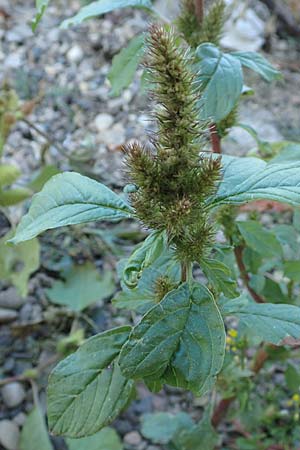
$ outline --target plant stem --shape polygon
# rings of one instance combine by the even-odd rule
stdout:
[[[181,263],[181,280],[183,283],[187,281],[188,275],[188,271],[187,264],[185,263]]]
[[[199,24],[201,24],[203,20],[204,16],[204,0],[194,0],[195,12],[195,14],[197,18]]]
[[[212,152],[214,153],[221,154],[222,152],[221,146],[221,142],[220,138],[218,134],[217,128],[215,123],[214,123],[209,126],[211,142],[212,146]]]
[[[234,248],[234,252],[236,260],[240,273],[242,279],[248,291],[256,303],[265,303],[264,299],[258,294],[254,291],[250,285],[250,278],[243,261],[243,253],[244,247],[240,245]]]
[[[216,407],[213,413],[211,421],[213,427],[216,428],[220,423],[227,413],[228,410],[231,404],[235,399],[235,396],[224,399],[222,399]]]

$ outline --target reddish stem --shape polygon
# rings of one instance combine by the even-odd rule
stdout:
[[[254,300],[255,302],[260,303],[265,303],[264,299],[258,294],[254,291],[250,285],[250,278],[243,261],[243,250],[244,250],[243,246],[238,246],[234,248],[234,252],[236,260],[240,273],[242,279],[247,289]]]
[[[235,399],[235,397],[229,397],[231,398],[222,399],[216,407],[213,413],[212,417],[211,422],[214,428],[218,428],[217,427],[226,415],[230,406]]]
[[[212,152],[214,153],[221,154],[222,152],[221,146],[221,142],[220,138],[218,134],[217,127],[215,123],[214,123],[209,126],[211,142],[212,146]]]
[[[204,0],[194,0],[195,12],[195,14],[197,18],[199,24],[201,24],[203,20],[204,16]]]

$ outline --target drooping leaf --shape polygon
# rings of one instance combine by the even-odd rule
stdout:
[[[109,427],[106,427],[97,433],[91,436],[77,439],[67,438],[66,440],[69,450],[122,450],[123,446],[119,437],[117,433],[114,429]]]
[[[13,165],[4,164],[0,164],[0,188],[6,186],[10,185],[16,181],[19,177],[21,173],[21,172],[19,168]]]
[[[50,440],[48,433],[43,415],[39,408],[34,408],[27,417],[22,429],[21,436],[20,434],[19,450],[31,450],[34,448],[41,450],[54,450]]]
[[[111,94],[114,96],[118,96],[124,88],[128,87],[132,82],[137,69],[140,62],[144,54],[145,48],[145,38],[144,34],[139,34],[131,40],[128,46],[124,48],[114,57],[112,62],[112,66],[108,74],[108,79],[111,84]]]
[[[223,170],[223,178],[220,184],[216,195],[208,200],[208,205],[211,207],[223,204],[241,204],[260,199],[267,199],[289,204],[293,206],[300,206],[300,161],[286,164],[268,164],[257,158],[242,158],[227,156],[222,156]]]
[[[54,165],[46,165],[39,171],[36,177],[32,180],[28,186],[31,189],[36,192],[40,191],[43,187],[47,181],[49,181],[51,177],[60,173],[60,170]]]
[[[36,7],[37,11],[35,16],[31,24],[33,33],[35,31],[45,12],[50,2],[50,0],[36,0]]]
[[[243,86],[243,75],[240,61],[229,54],[224,53],[217,47],[209,43],[203,43],[195,51],[196,62],[195,69],[197,73],[197,79],[202,85],[203,90],[199,102],[199,107],[201,119],[206,120],[210,120],[214,122],[218,122],[225,118],[232,110],[236,104],[242,92]]]
[[[105,271],[102,277],[95,266],[91,263],[88,262],[83,265],[74,266],[65,276],[65,281],[56,281],[51,288],[46,289],[46,296],[54,303],[68,306],[72,311],[81,311],[93,303],[104,299],[112,295],[115,289],[115,285],[112,271]]]
[[[264,341],[272,343],[276,345],[280,344],[285,338],[290,337],[300,339],[300,307],[286,304],[273,304],[267,303],[263,304],[259,304],[252,301],[245,295],[237,299],[231,300],[224,299],[219,302],[222,315],[226,315],[234,316],[238,318],[243,331],[251,336],[254,336]]]
[[[126,379],[121,373],[117,360],[121,347],[127,339],[130,332],[130,327],[121,327],[96,335],[89,339],[74,353],[59,363],[52,372],[49,379],[48,392],[48,409],[49,429],[55,434],[64,435],[75,438],[90,436],[109,424],[120,412],[126,405],[131,395],[133,387],[133,381]]]
[[[28,214],[23,217],[17,229],[15,237],[10,241],[16,244],[34,237],[46,230],[67,225],[84,223],[90,221],[103,220],[114,221],[130,217],[131,210],[127,203],[120,197],[104,185],[89,178],[73,172],[66,172],[53,177],[48,181],[40,192],[34,196]]]
[[[0,279],[6,280],[14,285],[18,290],[22,296],[26,296],[28,291],[27,285],[30,275],[39,268],[39,261],[40,249],[38,239],[33,239],[27,242],[21,244],[17,247],[6,244],[7,240],[11,238],[12,233],[11,231],[0,240]]]
[[[210,259],[206,258],[201,260],[201,268],[211,284],[220,292],[224,293],[225,296],[229,298],[234,298],[238,296],[237,287],[236,281],[232,277],[232,272],[230,268],[223,263],[215,259]]]
[[[168,444],[180,430],[185,428],[190,429],[194,424],[192,420],[188,414],[182,412],[175,415],[168,413],[162,412],[158,412],[160,413],[146,414],[144,415],[142,421],[142,426],[141,431],[144,437],[148,439],[154,443],[163,444]]]
[[[195,283],[190,286],[186,283],[167,294],[161,302],[150,310],[133,330],[120,355],[120,367],[125,377],[137,379],[144,378],[151,380],[156,380],[162,378],[166,383],[189,389],[198,393],[208,390],[213,383],[216,375],[220,370],[223,362],[225,341],[224,326],[217,307],[211,294],[204,286]]]
[[[249,221],[237,222],[238,228],[243,238],[248,246],[261,255],[267,258],[278,257],[282,254],[282,249],[280,244],[275,235],[271,231],[264,229],[262,225],[258,222],[253,220],[247,220]]]
[[[13,189],[1,190],[0,193],[0,206],[6,207],[15,205],[23,201],[28,198],[32,195],[32,191],[26,188],[15,188]]]
[[[112,11],[116,9],[124,8],[129,7],[140,7],[151,8],[151,0],[97,0],[81,8],[78,13],[74,16],[64,21],[61,26],[62,28],[66,28],[71,25],[78,25],[84,21],[92,18]]]
[[[267,81],[271,82],[282,78],[282,74],[269,63],[261,54],[254,52],[232,52],[231,55],[236,58],[240,61],[242,65],[254,71]]]

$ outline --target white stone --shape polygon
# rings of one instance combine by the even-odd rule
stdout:
[[[121,124],[114,124],[113,127],[108,130],[103,131],[99,136],[101,142],[107,145],[113,145],[117,146],[121,145],[125,143],[125,130],[123,125]]]
[[[94,125],[97,131],[100,132],[104,131],[110,128],[112,125],[114,121],[113,116],[109,115],[111,114],[103,113],[101,113],[97,115],[94,121]]]
[[[17,406],[22,403],[25,398],[26,394],[24,389],[21,383],[17,382],[7,383],[1,390],[1,392],[3,399],[4,403],[10,408],[16,407]]]
[[[18,450],[19,434],[19,429],[17,425],[12,421],[7,420],[3,420],[1,421],[0,422],[0,442],[3,447],[8,450]]]
[[[132,431],[128,433],[124,436],[124,442],[130,445],[135,446],[139,445],[141,443],[142,439],[140,435],[137,431]]]
[[[82,49],[79,45],[75,44],[75,45],[71,47],[67,53],[67,58],[70,63],[79,63],[83,58],[84,54]]]

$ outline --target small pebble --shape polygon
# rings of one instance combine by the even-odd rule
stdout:
[[[124,442],[130,445],[135,446],[139,445],[142,441],[141,435],[136,431],[132,431],[128,433],[124,436]]]
[[[23,426],[25,422],[27,417],[25,413],[21,412],[19,413],[13,418],[13,422],[17,424],[19,426]]]
[[[21,383],[17,382],[13,382],[8,384],[7,384],[1,389],[1,393],[3,398],[4,403],[10,408],[16,407],[17,406],[22,403],[25,398],[26,394],[24,389]]]
[[[0,308],[4,308],[19,309],[24,303],[24,299],[18,294],[17,290],[13,287],[12,287],[0,292]]]
[[[67,58],[70,63],[79,63],[82,59],[84,55],[82,48],[78,45],[73,45],[75,46],[71,47],[67,53]]]
[[[18,448],[19,434],[19,429],[17,425],[12,421],[7,420],[4,420],[0,421],[0,442],[3,447],[8,450],[17,450]]]
[[[15,320],[17,317],[18,316],[16,311],[10,309],[0,308],[0,323],[8,323]]]
[[[112,118],[114,117],[109,114],[105,113],[102,113],[97,115],[94,121],[95,128],[100,132],[106,130],[110,128],[113,123],[114,119]]]

